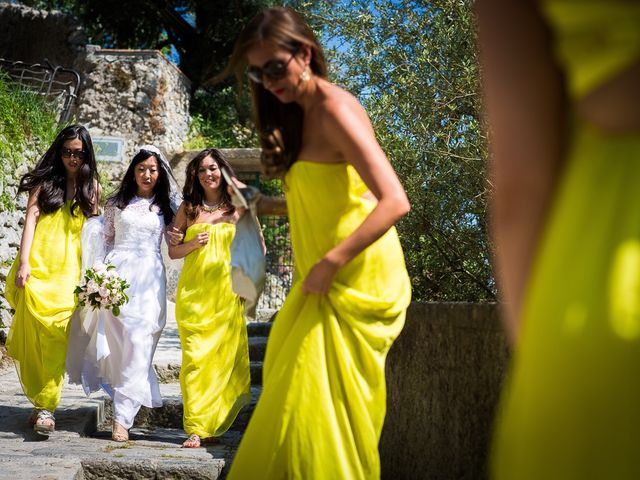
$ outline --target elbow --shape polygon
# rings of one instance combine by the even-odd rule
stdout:
[[[410,202],[409,201],[405,194],[401,202],[400,201],[399,210],[399,214],[400,218],[404,217],[405,216],[410,212],[411,208]]]
[[[411,209],[410,203],[405,193],[403,191],[402,194],[397,197],[394,202],[394,206],[393,210],[394,216],[394,224],[409,213]]]
[[[179,258],[175,251],[174,252],[172,248],[169,248],[168,251],[168,255],[171,260],[175,260]]]

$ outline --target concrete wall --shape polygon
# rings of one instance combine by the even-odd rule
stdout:
[[[405,328],[390,350],[387,362],[387,415],[380,444],[382,478],[386,480],[449,479],[481,479],[486,477],[485,469],[493,419],[508,358],[505,338],[501,330],[496,304],[434,303],[430,304],[412,304],[408,312]]]

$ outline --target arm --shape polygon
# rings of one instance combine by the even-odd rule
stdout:
[[[257,213],[259,216],[262,215],[287,216],[287,208],[285,198],[281,196],[277,197],[273,196],[261,196],[257,204]]]
[[[525,288],[542,229],[545,223],[562,161],[562,139],[565,133],[564,102],[560,76],[553,62],[548,33],[536,7],[532,2],[500,0],[477,0],[476,7],[478,22],[480,55],[486,118],[490,133],[490,154],[489,173],[494,187],[490,206],[492,235],[494,244],[496,273],[505,312],[505,326],[511,341],[515,341]]]
[[[208,242],[208,233],[202,232],[187,243],[182,243],[174,244],[171,241],[168,246],[168,254],[171,259],[178,259],[183,258],[193,251],[207,244]],[[186,209],[185,202],[183,202],[178,209],[174,223],[173,228],[184,235],[186,233],[187,225],[187,218],[185,210]]]
[[[366,113],[359,103],[350,95],[347,102],[341,99],[328,105],[326,117],[323,122],[323,128],[327,137],[332,139],[333,144],[344,158],[349,160],[378,201],[375,207],[355,231],[332,249],[314,266],[305,280],[303,290],[309,293],[326,293],[337,270],[346,264],[385,233],[403,216],[409,212],[410,206],[405,192],[392,167],[377,141],[373,129]]]
[[[36,226],[40,211],[38,205],[39,187],[30,192],[28,200],[24,226],[20,244],[19,257],[19,263],[18,270],[15,277],[15,285],[19,288],[23,288],[27,282],[30,276],[30,269],[29,258]]]

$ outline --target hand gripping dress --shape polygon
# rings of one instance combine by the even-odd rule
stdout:
[[[564,170],[532,273],[523,310],[522,327],[508,386],[504,396],[498,421],[493,454],[493,477],[499,479],[640,479],[640,180],[640,133],[609,132],[588,124],[575,110]],[[558,61],[565,73],[571,103],[577,100],[640,62],[640,1],[594,1],[548,0],[541,4],[555,38]]]
[[[130,428],[141,405],[158,408],[162,403],[159,387],[152,363],[154,352],[166,321],[166,290],[165,270],[160,251],[160,245],[165,228],[163,216],[152,203],[153,199],[134,197],[122,211],[114,205],[107,205],[105,209],[104,232],[107,254],[104,262],[112,262],[118,273],[131,285],[126,291],[130,301],[120,308],[120,315],[114,316],[111,311],[86,309],[81,319],[82,327],[90,339],[84,353],[82,363],[70,362],[69,371],[71,381],[81,381],[87,394],[103,388],[114,400],[114,419],[126,428]]]
[[[24,288],[17,288],[14,283],[19,263],[19,256],[15,261],[6,280],[5,297],[15,312],[7,342],[7,351],[15,360],[19,378],[26,396],[38,409],[45,409],[53,412],[59,403],[63,382],[70,320],[77,303],[74,290],[80,279],[81,256],[80,232],[86,218],[78,207],[72,216],[71,207],[72,201],[68,201],[54,213],[40,215],[37,222],[29,258],[31,274]]]
[[[374,207],[373,202],[362,197],[367,189],[353,167],[345,163],[331,164],[296,161],[285,177],[285,189],[296,268],[294,285],[276,319],[270,334],[264,363],[263,392],[231,466],[229,479],[370,479],[380,477],[378,445],[386,409],[385,359],[391,345],[401,331],[410,299],[410,284],[396,230],[392,228],[338,271],[327,295],[303,295],[302,282],[311,268],[324,254],[356,229]]]
[[[185,432],[205,438],[220,436],[231,426],[241,408],[249,403],[251,398],[248,344],[243,302],[231,289],[230,247],[235,231],[235,225],[228,223],[209,224],[197,223],[187,228],[184,241],[188,242],[203,231],[209,233],[209,242],[186,256],[177,289],[176,300],[176,316],[182,349],[182,361],[180,380],[184,408],[183,421]]]

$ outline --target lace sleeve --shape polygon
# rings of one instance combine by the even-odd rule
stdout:
[[[105,253],[109,253],[113,249],[115,237],[115,228],[114,224],[117,207],[113,204],[109,204],[105,206],[104,213],[104,233],[105,249]]]

